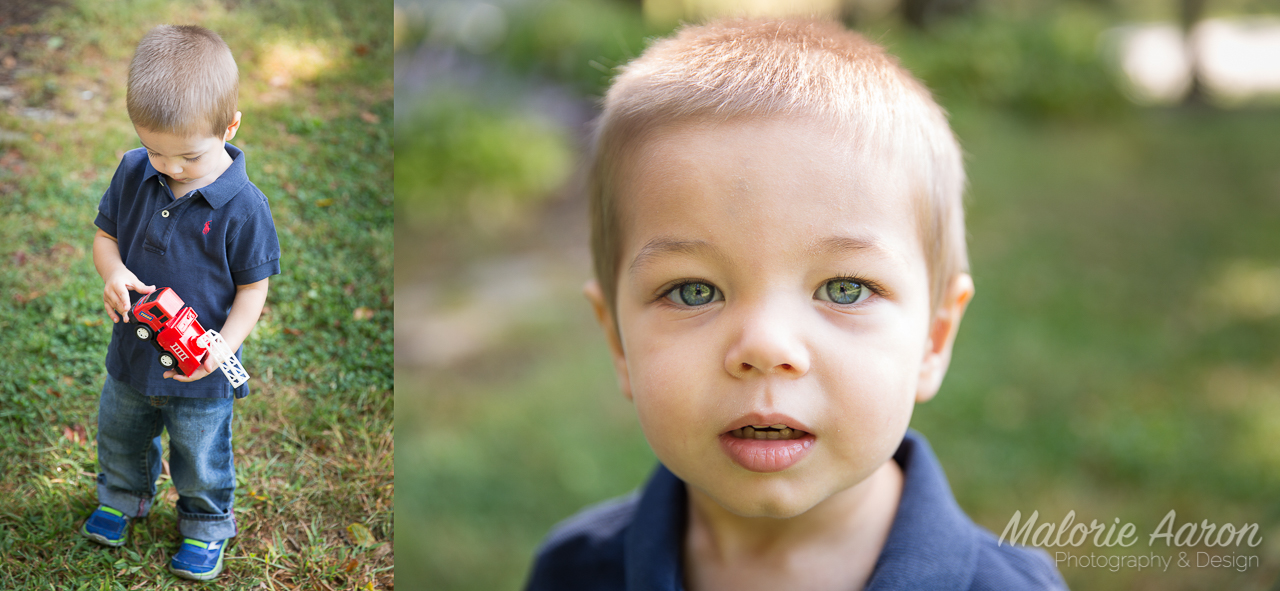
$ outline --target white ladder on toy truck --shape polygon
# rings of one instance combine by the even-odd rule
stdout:
[[[238,387],[248,381],[250,377],[218,332],[209,329],[196,340],[198,345],[208,350],[210,355],[213,355],[215,360],[219,360],[219,367],[234,388]]]

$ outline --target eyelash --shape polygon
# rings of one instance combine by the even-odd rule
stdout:
[[[658,303],[665,302],[672,306],[684,309],[690,309],[699,308],[719,300],[696,306],[681,305],[670,301],[670,294],[688,284],[704,284],[719,292],[720,288],[716,287],[714,283],[704,280],[692,278],[688,278],[669,283],[659,289],[653,300]],[[869,290],[871,294],[880,297],[886,297],[889,292],[880,285],[872,280],[861,277],[856,274],[844,274],[827,279],[823,284],[824,285],[833,281],[848,281],[856,283]],[[839,306],[851,307],[860,306],[861,302],[854,304],[835,304]],[[722,291],[719,297],[723,298]]]
[[[842,280],[849,281],[859,284],[870,291],[874,295],[882,297],[887,297],[890,293],[879,284],[872,280],[860,276],[856,274],[846,274],[828,279],[824,284],[831,281],[838,281]]]
[[[189,162],[194,162],[199,161],[203,154],[193,158],[184,158]],[[147,152],[152,157],[159,157],[159,155],[153,152]]]

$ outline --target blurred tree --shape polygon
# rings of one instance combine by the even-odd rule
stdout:
[[[902,0],[901,7],[902,15],[907,22],[920,29],[926,29],[942,18],[968,12],[975,6],[977,0]]]
[[[1190,88],[1184,99],[1184,105],[1200,107],[1208,104],[1201,71],[1201,66],[1198,51],[1193,40],[1192,32],[1197,24],[1203,17],[1206,0],[1179,0],[1179,16],[1187,51],[1191,82]]]

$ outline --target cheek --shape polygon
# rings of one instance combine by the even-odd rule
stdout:
[[[839,354],[831,351],[821,357],[822,366],[829,369],[820,375],[824,390],[835,394],[830,397],[832,418],[838,425],[848,425],[854,429],[855,436],[872,438],[904,427],[909,420],[914,403],[920,367],[922,342],[905,337],[900,333],[887,333],[860,340],[843,348]]]
[[[714,368],[714,355],[707,346],[690,345],[691,340],[665,340],[653,335],[635,334],[626,340],[628,371],[633,399],[642,428],[656,451],[661,455],[663,448],[673,450],[682,447],[684,441],[710,432],[713,427],[699,423],[698,417],[715,416],[705,407],[715,402],[704,394],[715,376],[710,373]]]

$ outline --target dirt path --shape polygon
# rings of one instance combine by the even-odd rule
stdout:
[[[33,111],[16,85],[19,78],[32,72],[31,62],[24,57],[49,45],[50,36],[36,31],[34,25],[48,9],[60,4],[58,0],[37,1],[23,0],[0,0],[0,107],[15,116],[30,115],[40,110]],[[7,144],[27,139],[26,134],[0,127],[0,193],[8,193],[12,188],[11,178],[25,173],[23,158],[17,149],[5,148]]]

